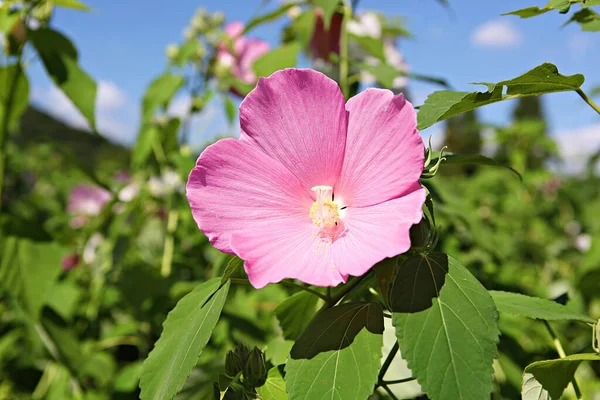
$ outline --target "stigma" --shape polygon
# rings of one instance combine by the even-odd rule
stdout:
[[[311,188],[312,191],[316,193],[316,200],[312,205],[309,212],[309,216],[317,229],[318,236],[324,241],[330,243],[337,239],[344,230],[344,224],[340,217],[340,206],[334,201],[333,190],[332,186],[320,185]]]

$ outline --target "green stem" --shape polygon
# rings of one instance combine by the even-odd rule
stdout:
[[[384,385],[384,381],[383,379],[393,360],[399,350],[399,344],[396,340],[396,342],[387,357],[381,369],[380,369],[378,377],[379,385],[382,386]]]
[[[285,286],[297,288],[312,294],[320,298],[328,304],[330,300],[327,296],[321,293],[306,286],[300,285],[293,282],[285,281],[281,281],[276,284]],[[231,283],[236,284],[241,284],[250,285],[249,280],[244,278],[230,278]]]
[[[177,227],[179,214],[177,210],[171,210],[168,215],[167,229],[167,233],[165,239],[163,254],[161,265],[161,275],[164,277],[168,277],[171,273],[172,267],[172,263],[174,248],[174,235]]]
[[[555,331],[547,321],[543,321],[545,326],[552,338],[555,347],[560,358],[565,358],[566,354],[562,345]],[[582,394],[574,375],[571,381],[576,395],[577,399],[582,399]]]
[[[347,2],[349,1],[344,1],[342,25],[342,30],[340,40],[340,85],[345,99],[348,100],[349,94],[348,73],[349,75],[348,50],[348,38],[347,23],[352,14],[352,6]]]
[[[576,90],[576,91],[582,98],[591,107],[599,114],[600,114],[600,106],[599,106],[592,101],[583,90],[579,89]]]
[[[382,384],[381,386],[393,400],[398,400],[398,399],[394,394],[389,388],[386,384]]]

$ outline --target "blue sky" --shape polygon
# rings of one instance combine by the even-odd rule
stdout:
[[[561,28],[568,17],[555,12],[524,20],[511,16],[500,17],[502,13],[529,6],[545,4],[543,0],[506,0],[502,1],[450,0],[451,10],[446,9],[433,0],[360,0],[358,10],[378,10],[390,15],[403,16],[415,37],[399,44],[413,72],[444,77],[458,90],[474,90],[469,81],[496,81],[514,77],[546,61],[555,63],[563,74],[583,73],[586,77],[585,90],[600,84],[600,33],[582,32],[577,23]],[[197,7],[201,6],[210,11],[223,11],[229,20],[248,20],[259,11],[262,0],[206,0],[201,2],[186,0],[127,0],[117,1],[87,0],[93,11],[88,13],[65,10],[58,11],[52,24],[70,36],[79,49],[81,65],[101,83],[103,96],[99,101],[98,118],[110,137],[120,142],[129,143],[133,140],[139,113],[139,101],[148,83],[165,69],[164,49],[168,43],[179,42],[183,31]],[[574,92],[544,95],[545,110],[552,130],[568,154],[600,146],[600,122],[598,116]],[[34,102],[66,120],[78,124],[82,123],[48,81],[39,65],[34,64],[29,70]],[[211,122],[192,134],[193,142],[201,143],[225,129],[224,117],[216,108],[207,119]],[[481,109],[480,115],[485,122],[505,123],[513,104],[506,102]],[[253,34],[277,46],[281,27],[285,20],[255,29]],[[411,82],[410,87],[414,104],[422,104],[428,93],[440,89],[430,84]],[[437,134],[441,128],[440,124],[429,129],[425,134]],[[267,9],[278,6],[278,1],[272,0]],[[575,143],[586,144],[576,148]]]

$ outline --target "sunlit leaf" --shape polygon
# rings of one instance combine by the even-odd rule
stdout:
[[[285,382],[278,368],[279,367],[274,367],[269,370],[267,379],[266,383],[262,386],[256,389],[259,396],[261,400],[287,400],[288,396],[286,392],[286,387]]]
[[[547,391],[551,399],[558,400],[571,380],[582,361],[591,361],[600,362],[600,354],[591,353],[587,354],[573,354],[560,359],[537,361],[527,366],[524,371],[525,373],[523,385],[523,393],[528,385],[528,390],[535,392],[535,386],[531,381],[531,377],[526,375],[530,373],[533,377],[543,388],[542,395],[543,397],[543,391]]]
[[[142,112],[143,120],[147,121],[151,119],[158,108],[166,106],[184,83],[184,78],[181,76],[172,74],[167,72],[152,81],[148,87],[142,101]]]
[[[163,325],[163,332],[143,365],[140,380],[141,396],[143,400],[151,399],[164,400],[172,399],[182,387],[207,343],[218,320],[229,290],[230,282],[220,286],[220,278],[213,278],[198,287],[179,301],[175,307],[168,315]]]
[[[372,393],[376,383],[382,355],[383,334],[383,312],[379,303],[345,303],[318,314],[293,346],[286,368],[285,380],[290,398],[307,400],[327,398],[350,400],[364,400]]]
[[[95,122],[95,107],[97,84],[81,67],[78,63],[78,57],[76,49],[69,39],[57,31],[47,28],[41,28],[30,32],[30,38],[40,57],[48,74],[54,82],[73,103],[89,123],[92,129],[96,131]]]
[[[525,373],[523,376],[523,381],[522,388],[521,392],[522,400],[551,400],[549,393],[542,386],[535,378],[532,373]]]
[[[571,310],[569,308],[554,301],[524,295],[520,294],[500,291],[489,291],[498,309],[498,311],[518,316],[546,320],[571,320],[589,323],[595,323],[593,319],[587,316]]]
[[[400,346],[402,356],[428,396],[433,399],[488,399],[493,388],[492,379],[492,363],[497,354],[496,346],[499,335],[497,324],[498,314],[492,298],[485,289],[464,266],[445,254],[414,255],[400,264],[390,292],[390,306],[393,313],[392,320]]]
[[[270,75],[274,72],[283,69],[293,67],[297,64],[297,57],[300,50],[300,45],[297,43],[288,43],[290,44],[285,44],[265,54],[255,61],[253,65],[253,69],[256,73],[258,77],[265,77]]]
[[[311,320],[316,311],[316,307],[319,297],[305,291],[301,291],[291,296],[279,305],[274,312],[283,331],[284,338],[290,340],[296,340],[302,333]]]
[[[589,8],[585,8],[573,14],[571,18],[565,23],[565,25],[569,24],[573,22],[577,22],[581,27],[583,31],[594,32],[600,31],[600,14],[596,13],[596,12]]]
[[[289,2],[287,3],[283,3],[280,7],[273,11],[256,17],[249,21],[245,26],[243,34],[247,33],[249,31],[255,27],[262,24],[266,23],[271,22],[282,16],[286,14],[287,11],[293,7],[298,6],[293,2]]]
[[[50,2],[59,7],[68,8],[79,10],[88,11],[90,10],[90,7],[86,5],[78,0],[50,0]]]
[[[435,123],[476,108],[504,100],[528,96],[536,96],[546,93],[576,90],[580,88],[584,81],[583,75],[579,74],[567,76],[561,75],[555,65],[549,63],[545,63],[516,78],[495,83],[479,82],[475,83],[487,86],[488,92],[471,92],[437,91],[428,96],[424,104],[420,107],[418,115],[418,129],[425,129]]]
[[[349,36],[351,40],[355,41],[364,50],[381,61],[385,61],[385,57],[383,45],[383,41],[381,40],[366,36],[361,36],[350,34]]]
[[[231,98],[227,96],[223,96],[223,102],[225,110],[225,111],[229,124],[233,124],[235,120],[237,112],[237,109]]]
[[[176,56],[172,60],[173,64],[179,66],[183,66],[187,62],[188,62],[196,55],[198,50],[200,46],[198,41],[194,37],[194,39],[188,41],[179,47]]]

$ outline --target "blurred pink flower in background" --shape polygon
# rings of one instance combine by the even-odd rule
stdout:
[[[402,95],[396,96],[389,90],[369,89],[345,102],[337,83],[317,71],[305,69],[286,69],[260,79],[256,87],[240,104],[241,139],[223,139],[210,146],[201,154],[189,176],[187,194],[195,221],[217,249],[242,257],[251,283],[258,288],[285,278],[295,278],[307,283],[322,286],[333,286],[346,281],[349,275],[361,276],[380,260],[408,251],[410,247],[409,228],[421,220],[426,193],[419,182],[424,160],[424,146],[416,127],[416,112]]]
[[[234,21],[225,26],[225,33],[230,40],[231,38],[231,43],[222,42],[219,46],[217,56],[217,62],[223,67],[230,68],[233,75],[243,82],[249,84],[254,84],[256,81],[256,75],[252,67],[256,60],[269,51],[269,45],[266,41],[254,38],[249,38],[243,35],[244,26],[242,22]]]
[[[80,256],[76,253],[74,253],[67,256],[65,256],[62,260],[62,269],[65,271],[69,271],[78,265],[80,261]]]
[[[329,61],[329,55],[332,53],[339,55],[340,51],[340,41],[343,16],[339,13],[335,13],[332,17],[329,29],[325,30],[325,25],[323,17],[323,13],[321,9],[317,9],[315,26],[311,40],[310,47],[310,51],[313,57],[325,61]]]
[[[67,207],[68,212],[75,215],[71,222],[71,226],[74,228],[78,228],[82,226],[88,221],[88,217],[98,215],[110,200],[112,196],[108,190],[98,186],[90,184],[78,184],[70,191]]]

